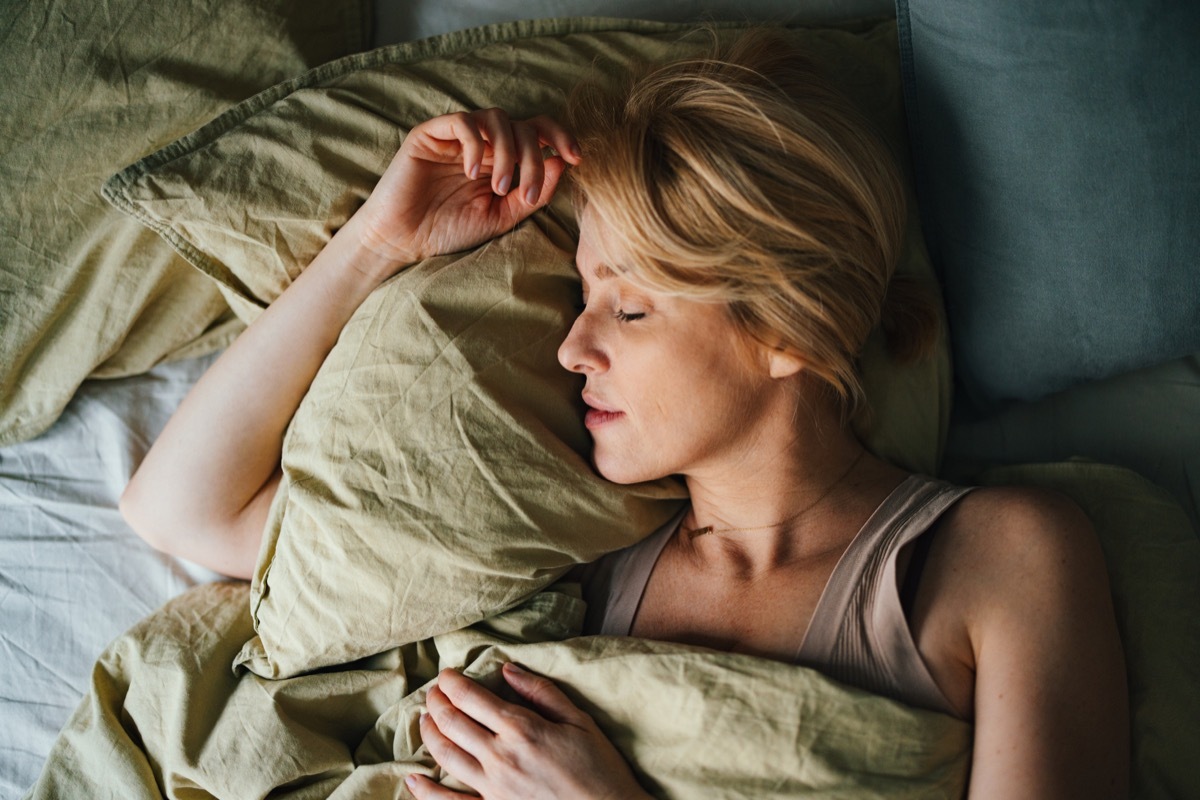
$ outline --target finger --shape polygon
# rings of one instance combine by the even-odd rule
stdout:
[[[453,800],[457,798],[472,797],[476,796],[456,792],[440,785],[426,776],[417,774],[412,774],[405,779],[406,786],[411,794],[418,800]]]
[[[413,129],[412,133],[420,134],[419,138],[430,140],[428,146],[437,151],[446,155],[447,145],[454,142],[460,150],[464,173],[471,179],[478,177],[486,150],[486,143],[474,118],[466,112],[458,112],[433,118],[422,123]]]
[[[431,688],[427,694],[426,703],[429,715],[435,722],[439,733],[451,741],[458,747],[478,758],[492,746],[494,737],[492,732],[479,724],[469,715],[455,706],[438,685]]]
[[[475,681],[453,670],[447,669],[440,673],[438,679],[438,687],[449,701],[459,710],[479,724],[500,735],[507,733],[523,733],[523,729],[518,730],[515,720],[519,717],[530,717],[530,712],[521,706],[503,700]]]
[[[513,172],[516,162],[515,144],[510,121],[506,113],[497,107],[481,111],[476,111],[473,115],[486,139],[492,147],[493,156],[492,188],[494,193],[501,196],[506,195],[511,187]]]
[[[540,144],[553,147],[564,160],[573,165],[579,164],[582,159],[581,151],[578,143],[574,136],[563,126],[555,120],[549,117],[539,115],[527,121],[538,133]]]
[[[509,662],[503,665],[502,673],[507,683],[524,699],[531,703],[542,716],[553,722],[579,725],[589,718],[587,714],[578,708],[554,682],[549,679],[526,670],[515,663]]]
[[[543,192],[543,184],[545,172],[543,165],[544,158],[538,133],[532,125],[524,122],[519,122],[512,125],[512,129],[520,166],[520,185],[518,195],[528,205],[535,206]]]
[[[511,192],[508,196],[500,199],[510,228],[519,224],[552,199],[562,176],[568,165],[563,159],[555,156],[545,159],[542,165],[544,174],[540,189],[532,201],[520,191]]]
[[[476,786],[481,784],[484,776],[482,768],[477,759],[457,745],[444,734],[431,714],[423,714],[418,722],[423,742],[436,762],[443,770],[469,786]]]
[[[543,162],[544,174],[544,179],[536,205],[540,206],[550,202],[554,195],[560,182],[561,177],[565,174],[568,164],[561,157],[550,157]]]

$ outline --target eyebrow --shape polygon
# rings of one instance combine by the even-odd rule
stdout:
[[[596,280],[603,280],[618,277],[618,273],[608,265],[603,263],[598,263],[594,271]],[[576,269],[585,286],[588,283],[587,278],[583,271],[579,267],[576,263]]]

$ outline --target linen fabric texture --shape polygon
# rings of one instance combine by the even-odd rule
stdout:
[[[598,478],[589,467],[578,377],[561,370],[554,355],[575,313],[580,286],[571,262],[577,227],[566,191],[512,233],[473,251],[431,259],[394,277],[367,301],[346,328],[292,422],[284,444],[283,475],[253,582],[251,605],[258,633],[241,660],[262,675],[283,676],[344,662],[471,624],[524,599],[576,564],[629,544],[652,532],[677,509],[683,493],[675,482],[619,488]],[[502,24],[386,48],[331,63],[242,103],[209,125],[116,175],[105,187],[106,197],[160,234],[218,285],[240,316],[250,321],[295,278],[369,194],[409,128],[433,115],[501,105],[515,118],[560,113],[570,88],[597,69],[613,77],[637,62],[656,62],[699,52],[707,42],[678,25],[633,21],[574,19]],[[890,362],[877,335],[862,358],[872,414],[863,431],[874,450],[916,471],[935,472],[948,419],[950,384],[946,346],[925,362],[904,367]],[[834,29],[793,29],[794,35],[874,120],[897,154],[905,152],[895,25],[888,21]],[[901,268],[938,292],[914,218]],[[720,37],[736,36],[743,26],[724,25]]]
[[[578,637],[584,614],[578,585],[562,582],[487,621],[361,660],[279,681],[229,666],[253,633],[250,589],[243,583],[207,584],[176,598],[114,642],[99,659],[86,697],[59,736],[31,798],[83,797],[180,798],[196,795],[301,798],[403,797],[403,778],[416,771],[456,785],[437,770],[421,741],[417,717],[438,670],[453,667],[499,690],[501,663],[512,660],[556,681],[577,705],[589,712],[630,763],[642,784],[656,797],[939,798],[963,795],[972,741],[968,723],[842,686],[815,671],[773,660],[627,637]],[[1200,544],[1181,509],[1166,493],[1126,469],[1078,462],[997,468],[983,477],[984,484],[1038,485],[1073,497],[1093,521],[1107,562],[1129,675],[1133,751],[1131,797],[1142,800],[1200,796],[1194,761],[1200,737],[1194,722],[1200,712]]]
[[[224,0],[152,4],[122,0],[98,4],[85,0],[64,0],[50,8],[41,3],[7,4],[0,40],[0,230],[0,445],[30,439],[50,427],[85,377],[107,378],[142,373],[164,359],[203,354],[228,342],[240,327],[214,286],[156,236],[103,201],[99,187],[113,171],[195,129],[235,103],[318,64],[362,49],[369,39],[369,4],[364,0],[281,2],[277,0]]]
[[[465,788],[437,768],[421,739],[418,719],[439,669],[456,668],[495,691],[501,690],[500,665],[511,660],[555,680],[574,702],[591,715],[630,764],[643,787],[659,798],[942,798],[962,795],[970,752],[970,726],[961,721],[842,686],[812,670],[758,658],[625,637],[578,637],[584,609],[575,584],[559,584],[486,622],[346,665],[276,681],[228,667],[244,639],[253,634],[246,584],[203,585],[175,599],[116,641],[99,659],[90,691],[61,734],[29,799],[118,796],[123,798],[268,797],[290,800],[408,797],[403,778],[418,772],[459,790]]]

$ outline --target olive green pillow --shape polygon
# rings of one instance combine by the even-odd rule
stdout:
[[[678,485],[619,487],[601,480],[589,469],[577,378],[559,368],[554,354],[572,319],[580,290],[571,264],[575,223],[566,193],[511,234],[470,253],[441,257],[410,268],[373,294],[347,327],[293,421],[284,444],[284,483],[274,505],[252,590],[257,637],[241,656],[260,675],[284,675],[348,660],[463,626],[509,606],[551,581],[569,566],[642,539],[678,507]],[[580,19],[509,23],[381,49],[325,66],[246,102],[205,128],[116,175],[105,188],[109,199],[154,229],[222,287],[239,314],[250,320],[292,281],[368,195],[410,127],[431,116],[464,109],[501,105],[517,118],[560,111],[571,88],[601,61],[611,73],[643,60],[659,61],[700,51],[704,37],[680,38],[683,26],[633,21]],[[945,347],[931,360],[906,368],[889,363],[876,339],[863,360],[873,412],[867,441],[890,458],[920,471],[935,472],[948,412],[949,379]],[[794,34],[871,115],[899,154],[905,152],[894,22],[845,29],[795,30]],[[902,270],[933,282],[915,224]]]
[[[187,133],[252,94],[325,61],[360,50],[368,39],[369,0],[314,1],[252,0],[152,3],[129,0],[65,0],[53,3],[5,3],[0,32],[0,223],[0,445],[32,438],[55,421],[84,378],[139,374],[165,358],[208,351],[229,340],[238,327],[216,287],[156,236],[103,201],[99,188],[113,171]]]

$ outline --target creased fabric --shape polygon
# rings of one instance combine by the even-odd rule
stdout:
[[[264,677],[282,677],[352,660],[473,623],[507,608],[558,578],[568,567],[630,544],[655,530],[677,507],[678,487],[616,487],[600,480],[589,466],[578,376],[565,375],[555,355],[579,303],[580,282],[571,264],[575,219],[567,191],[517,229],[480,247],[411,266],[372,294],[346,326],[291,423],[283,448],[283,481],[271,514],[253,583],[252,609],[259,638],[248,644],[243,662]],[[238,105],[204,128],[123,169],[105,185],[105,197],[159,233],[219,286],[247,322],[287,288],[370,192],[410,127],[432,116],[464,108],[504,107],[515,118],[560,113],[571,88],[587,77],[616,80],[631,67],[698,54],[711,43],[689,27],[636,20],[576,18],[510,22],[379,49],[328,64]],[[877,334],[862,355],[864,382],[873,413],[863,437],[874,453],[919,472],[935,473],[949,409],[948,346],[923,362],[901,365],[888,357]],[[785,29],[879,127],[898,154],[905,150],[894,21],[862,21],[841,27]],[[938,291],[914,217],[899,270]],[[729,41],[746,27],[723,22],[715,35]],[[331,596],[351,615],[330,614]]]
[[[297,3],[278,0],[191,0],[152,4],[133,0],[6,3],[0,32],[0,237],[0,445],[32,438],[53,423],[84,378],[139,374],[165,358],[202,354],[229,342],[239,329],[217,289],[152,233],[111,208],[100,195],[100,185],[113,171],[202,125],[234,103],[317,64],[362,49],[369,37],[366,0]]]
[[[282,680],[266,679],[230,666],[243,641],[251,635],[246,584],[222,583],[195,588],[132,629],[103,654],[93,675],[91,691],[64,730],[30,798],[87,797],[160,798],[407,798],[403,777],[415,771],[444,780],[421,743],[417,723],[428,685],[439,669],[454,666],[496,688],[500,663],[511,659],[552,678],[595,719],[633,765],[642,784],[658,798],[947,798],[961,795],[967,772],[971,728],[961,721],[840,686],[813,671],[763,659],[620,637],[563,638],[579,631],[584,610],[575,584],[560,584],[511,611],[474,627],[409,645],[352,664]]]

